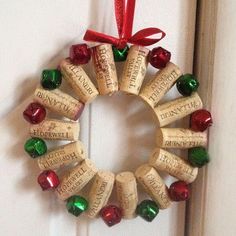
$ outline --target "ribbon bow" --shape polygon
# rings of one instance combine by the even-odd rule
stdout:
[[[91,30],[87,30],[84,36],[84,40],[87,41],[99,42],[104,43],[108,43],[113,45],[120,49],[124,48],[128,43],[134,44],[142,46],[146,46],[154,44],[164,38],[166,34],[161,30],[157,28],[152,27],[143,29],[139,31],[132,36],[133,21],[134,17],[135,4],[136,0],[114,0],[115,6],[115,13],[116,21],[119,37],[118,38],[102,33]],[[161,34],[160,38],[150,38],[148,37],[156,34]]]

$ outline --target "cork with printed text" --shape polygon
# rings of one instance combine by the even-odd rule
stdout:
[[[145,164],[141,166],[136,170],[135,175],[139,183],[155,202],[159,205],[160,209],[164,209],[168,208],[171,204],[171,201],[168,194],[168,190],[167,187],[160,176],[155,169],[147,164]]]
[[[204,146],[203,147],[207,145],[207,131],[201,132],[196,132],[189,129],[179,128],[161,128],[157,130],[157,146],[163,148],[175,148],[186,149],[195,147]]]
[[[145,101],[152,107],[155,107],[157,104],[172,86],[175,82],[181,75],[182,74],[178,66],[170,62],[169,62],[164,69],[159,70],[153,79],[142,89],[140,93],[140,97]]]
[[[187,183],[191,183],[196,179],[198,172],[198,168],[193,167],[181,158],[177,156],[174,154],[162,149],[158,148],[156,148],[152,153],[149,159],[149,164],[157,170],[164,171],[171,175],[172,176]]]
[[[113,55],[112,46],[109,44],[102,44],[92,48],[92,55],[93,63],[95,70],[99,93],[102,95],[111,95],[115,92],[118,91],[118,82],[116,68]]]
[[[91,160],[87,159],[86,159],[79,165],[78,165],[71,170],[63,177],[62,176],[61,182],[57,189],[56,190],[57,195],[61,200],[65,200],[73,195],[77,194],[80,190],[82,190],[87,183],[94,177],[98,170],[97,169]]]
[[[94,180],[93,184],[89,193],[89,207],[87,211],[86,212],[88,216],[92,218],[96,217],[99,212],[107,203],[112,192],[113,187],[114,183],[114,175],[112,172],[106,171],[98,171]]]
[[[90,103],[97,97],[98,93],[97,89],[96,88],[90,79],[81,66],[72,64],[67,58],[60,63],[61,74],[62,72],[63,77],[69,84],[78,96],[80,101],[84,103]]]
[[[148,64],[148,60],[147,59],[149,52],[150,51],[146,48],[141,46],[135,45],[134,45],[130,47],[127,58],[126,60],[121,78],[120,86],[120,90],[131,94],[135,94],[138,95],[142,85],[146,72]]]
[[[73,120],[77,120],[81,114],[83,110],[84,106],[83,104],[71,96],[63,92],[58,89],[52,90],[46,90],[41,88],[37,88],[35,91],[34,96],[34,100],[35,100],[50,110],[63,116]]]
[[[193,93],[191,96],[187,97],[182,97],[169,102],[167,102],[154,108],[154,111],[156,115],[158,121],[158,125],[161,127],[165,126],[171,123],[181,119],[192,113],[197,110],[201,109],[203,106],[201,99],[197,93]]]
[[[80,126],[79,122],[74,122],[62,120],[52,119],[46,119],[44,120],[38,124],[34,124],[30,125],[30,127],[29,132],[31,137],[37,137],[50,140],[62,140],[77,141],[79,137],[80,127]]]
[[[59,147],[54,150],[48,152],[44,155],[38,158],[38,164],[40,169],[43,170],[52,169],[54,170],[66,165],[74,163],[78,163],[82,161],[87,158],[87,154],[84,146],[82,142],[78,141],[77,141]]]

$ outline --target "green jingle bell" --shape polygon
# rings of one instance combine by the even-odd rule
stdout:
[[[51,90],[58,88],[61,85],[62,81],[62,75],[60,71],[56,69],[46,69],[45,71],[44,69],[42,73],[41,84],[44,89]]]
[[[39,138],[31,138],[27,140],[24,146],[24,150],[33,158],[35,158],[44,154],[47,152],[47,146],[44,140],[43,140]]]
[[[187,74],[183,75],[177,80],[176,85],[179,92],[181,94],[184,96],[190,96],[193,92],[197,91],[198,87],[199,87],[199,83],[195,77],[194,75],[190,74]]]
[[[127,57],[129,49],[129,47],[127,44],[126,47],[122,49],[118,49],[117,47],[113,46],[112,47],[114,58],[115,62],[118,62],[125,61]]]
[[[69,213],[70,213],[77,217],[83,212],[87,210],[88,208],[88,201],[84,198],[83,197],[78,195],[74,195],[67,199],[66,207]]]
[[[200,168],[207,164],[210,160],[209,155],[205,148],[201,147],[197,147],[189,149],[188,158],[188,160],[192,166]]]
[[[143,200],[137,207],[136,209],[136,213],[140,216],[145,220],[149,222],[153,221],[155,217],[156,217],[159,212],[159,208],[157,204],[154,201],[150,200]]]

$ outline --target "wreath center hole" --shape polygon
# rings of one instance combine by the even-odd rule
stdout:
[[[155,148],[156,122],[151,110],[141,99],[136,96],[130,96],[118,91],[117,93],[112,96],[100,96],[91,104],[90,113],[91,111],[89,124],[90,128],[89,137],[89,156],[96,164],[99,169],[114,171],[116,173],[122,171],[133,171],[141,164],[147,161],[151,151]]]

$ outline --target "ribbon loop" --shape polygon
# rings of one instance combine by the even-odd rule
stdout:
[[[117,28],[119,37],[121,38],[123,36],[122,34],[123,30],[123,26],[125,11],[125,0],[114,0],[115,8],[115,13]]]
[[[111,44],[116,45],[120,44],[119,43],[120,38],[119,40],[119,38],[115,38],[115,37],[98,32],[91,30],[87,30],[85,34],[83,39],[86,41],[98,42]]]
[[[146,28],[139,31],[132,36],[129,41],[131,43],[140,45],[144,46],[148,46],[154,44],[158,42],[165,37],[166,33],[161,30],[157,28]],[[157,34],[161,34],[160,38],[147,38],[150,36],[155,35]]]
[[[91,30],[87,30],[85,34],[83,39],[86,41],[91,41],[95,42],[108,43],[113,45],[120,49],[124,48],[128,43],[134,44],[142,46],[148,46],[154,44],[158,42],[165,37],[166,33],[157,28],[152,27],[143,29],[139,31],[132,36],[133,21],[134,15],[135,4],[136,0],[114,0],[115,6],[115,13],[118,32],[119,38],[114,37],[109,35]],[[158,38],[148,38],[154,35],[160,34],[162,35]]]

